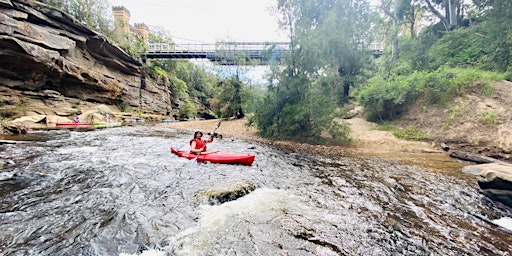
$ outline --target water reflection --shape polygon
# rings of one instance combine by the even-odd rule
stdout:
[[[0,250],[3,255],[116,255],[123,253],[135,255],[144,251],[165,252],[171,255],[451,255],[498,255],[512,252],[510,232],[494,224],[492,220],[511,215],[511,210],[482,196],[472,176],[463,174],[450,163],[426,168],[377,157],[366,157],[333,159],[284,153],[261,145],[225,138],[210,146],[218,150],[257,154],[253,166],[197,164],[170,154],[169,147],[187,147],[191,134],[159,127],[137,126],[112,128],[85,132],[75,131],[53,131],[37,132],[38,139],[29,139],[29,143],[0,145],[0,158],[12,160],[15,164],[4,166],[0,173]],[[225,182],[248,181],[256,187],[253,192],[237,200],[218,205],[204,204],[194,196]]]

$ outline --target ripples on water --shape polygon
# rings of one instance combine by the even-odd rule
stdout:
[[[28,135],[29,144],[0,145],[0,159],[14,161],[0,169],[0,255],[136,255],[141,253],[155,255],[509,255],[512,250],[512,233],[492,223],[496,219],[512,215],[510,209],[481,195],[474,177],[461,175],[459,170],[431,170],[379,158],[352,158],[330,159],[286,153],[261,145],[225,138],[214,142],[208,147],[226,151],[257,154],[253,166],[197,164],[170,154],[169,147],[187,147],[191,134],[161,127],[137,126],[113,128],[86,132],[74,131],[39,131]],[[196,194],[223,184],[244,180],[254,184],[257,190],[237,200],[218,205],[205,205],[195,198]]]

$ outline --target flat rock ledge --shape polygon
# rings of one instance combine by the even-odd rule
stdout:
[[[483,191],[485,195],[494,200],[499,201],[512,208],[512,165],[504,163],[489,163],[487,164],[482,164],[476,165],[466,166],[462,168],[462,172],[470,174],[477,176],[479,186]]]
[[[255,190],[255,186],[251,183],[244,180],[234,181],[215,185],[214,187],[208,190],[197,192],[194,196],[201,204],[218,205],[222,204],[226,202],[232,201],[244,196]]]

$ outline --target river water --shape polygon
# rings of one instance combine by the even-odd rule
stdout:
[[[512,232],[493,223],[496,219],[512,216],[512,210],[483,196],[473,176],[464,174],[453,163],[437,164],[433,169],[378,157],[345,157],[334,159],[283,152],[263,145],[227,138],[215,141],[209,148],[257,155],[254,164],[249,166],[192,163],[169,153],[169,146],[186,147],[192,134],[157,126],[130,126],[88,131],[60,130],[36,131],[13,138],[27,143],[0,145],[0,158],[4,163],[0,171],[0,255],[333,255],[510,255],[512,250]],[[252,183],[256,190],[231,202],[208,204],[196,196],[215,187],[240,182]]]

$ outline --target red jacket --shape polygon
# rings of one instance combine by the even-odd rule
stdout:
[[[206,151],[206,141],[205,141],[201,139],[195,138],[190,141],[190,144],[195,141],[196,143],[195,149],[201,149],[202,147],[202,152]]]

